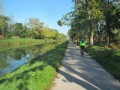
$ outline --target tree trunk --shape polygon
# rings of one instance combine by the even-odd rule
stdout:
[[[93,44],[93,25],[92,21],[91,16],[90,8],[88,4],[89,1],[87,0],[85,0],[86,4],[86,9],[88,13],[88,17],[89,29],[90,30],[89,35],[89,45],[92,46]]]
[[[110,35],[109,35],[107,41],[108,41],[108,45],[110,48]]]
[[[93,30],[90,30],[89,42],[89,45],[92,46],[93,44]]]
[[[98,39],[98,43],[100,46],[101,34],[99,34]]]
[[[111,40],[110,31],[110,27],[109,18],[110,20],[109,15],[107,15],[106,23],[106,27],[108,36],[107,42],[108,40],[108,46],[110,46],[110,38]]]
[[[89,34],[90,32],[89,37],[89,45],[92,46],[93,44],[93,26],[91,18],[90,20],[90,15],[89,18],[89,27],[90,31]]]
[[[77,45],[79,45],[80,40],[81,39],[77,38]]]
[[[102,36],[102,32],[100,28],[100,31],[98,33],[98,44],[100,45],[101,38]]]

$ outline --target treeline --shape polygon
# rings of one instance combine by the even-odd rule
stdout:
[[[71,0],[75,3],[72,11],[63,16],[63,18],[62,19],[58,21],[58,23],[60,26],[65,25],[70,25],[71,27],[71,28],[68,33],[69,35],[72,39],[76,39],[78,40],[82,38],[86,39],[88,41],[89,45],[94,45],[94,41],[97,41],[100,45],[101,41],[105,41],[109,42],[107,44],[109,47],[111,44],[112,43],[116,43],[114,44],[120,45],[120,4],[119,0]]]
[[[29,21],[24,24],[22,23],[14,23],[12,19],[9,19],[11,18],[3,15],[0,15],[0,38],[13,38],[11,37],[26,38],[41,39],[57,39],[55,40],[62,39],[66,39],[67,37],[67,36],[63,34],[58,32],[57,30],[49,28],[46,26],[45,25],[45,24],[38,19],[36,18],[30,18],[27,20]]]

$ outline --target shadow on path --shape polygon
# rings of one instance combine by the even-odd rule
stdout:
[[[62,89],[60,90],[73,90],[70,87],[73,83],[79,86],[80,87],[79,89],[75,87],[74,86],[74,90],[84,90],[82,89],[87,90],[85,89],[90,90],[120,90],[120,83],[116,80],[106,71],[94,60],[89,57],[91,56],[88,56],[85,52],[85,56],[82,58],[80,54],[80,51],[77,47],[76,49],[72,43],[69,43],[68,48],[67,48],[65,56],[62,63],[63,63],[63,66],[59,69],[59,73],[55,82],[56,84],[56,85],[54,89],[53,87],[53,90],[58,90],[59,86],[62,86],[67,85],[68,82],[68,88],[63,88],[59,87]],[[62,80],[61,82],[59,81]],[[57,86],[57,89],[55,89],[56,88]]]

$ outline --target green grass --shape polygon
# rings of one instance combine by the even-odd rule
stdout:
[[[103,47],[95,46],[91,46],[93,47],[88,47],[86,48],[86,52],[90,53],[88,54],[90,55],[97,61],[109,72],[117,79],[120,81],[120,49],[114,49],[114,50],[110,48],[106,49]]]
[[[37,57],[30,62],[20,67],[13,72],[11,72],[7,74],[0,77],[0,90],[43,90],[50,89],[53,80],[61,63],[62,58],[63,60],[64,53],[66,49],[67,45],[68,42],[63,42],[65,43],[53,44],[49,45],[49,47],[46,46],[45,50],[44,48],[44,53],[40,56]]]
[[[0,50],[6,49],[15,48],[27,46],[39,44],[49,43],[54,42],[56,41],[52,39],[46,39],[46,41],[42,39],[37,39],[23,38],[14,38],[12,39],[0,39]]]

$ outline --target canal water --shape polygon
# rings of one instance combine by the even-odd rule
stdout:
[[[20,66],[30,61],[34,58],[42,54],[43,54],[45,48],[50,46],[44,44],[42,45],[37,45],[24,47],[11,49],[5,50],[0,50],[0,75],[1,75],[5,74],[14,70]]]

